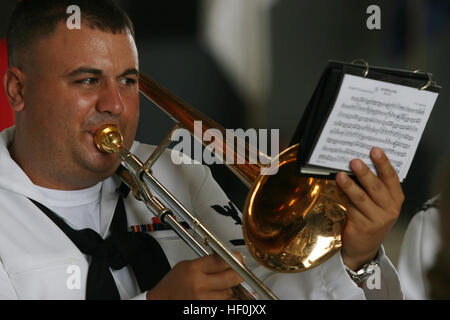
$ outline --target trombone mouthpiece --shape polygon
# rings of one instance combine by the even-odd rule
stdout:
[[[96,146],[101,152],[110,153],[117,153],[123,146],[123,139],[120,130],[117,126],[110,124],[105,124],[97,130],[94,136],[94,142]]]

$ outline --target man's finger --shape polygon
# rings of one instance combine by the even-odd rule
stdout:
[[[226,270],[231,269],[231,266],[217,254],[214,254],[216,253],[197,259],[198,261],[198,267],[202,272],[207,273],[214,273],[221,272]],[[244,257],[241,253],[237,252],[232,252],[232,253],[239,261],[243,263],[245,262],[245,258]]]
[[[396,172],[386,155],[381,148],[373,147],[370,153],[372,160],[376,167],[377,173],[379,177],[387,187],[392,197],[397,204],[401,205],[404,200],[404,196],[397,173]]]
[[[212,254],[198,259],[196,267],[201,271],[204,273],[214,273],[221,272],[227,270],[231,268],[228,263],[227,263],[217,254]]]
[[[339,172],[336,176],[336,181],[338,186],[347,196],[352,203],[358,210],[364,216],[371,221],[377,220],[375,219],[377,218],[370,215],[376,213],[374,212],[378,212],[378,206],[370,198],[365,191],[360,188],[345,172]]]
[[[364,190],[373,201],[380,207],[386,209],[390,207],[392,203],[392,197],[390,191],[380,178],[374,174],[364,162],[359,159],[355,159],[351,161],[350,166],[352,170],[355,174],[357,179],[364,188]]]
[[[208,274],[206,279],[205,280],[210,288],[214,288],[214,290],[223,290],[234,287],[242,282],[243,282],[243,280],[235,270],[231,269],[228,270],[212,274]]]

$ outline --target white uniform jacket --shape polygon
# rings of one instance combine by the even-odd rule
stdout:
[[[430,289],[427,273],[434,264],[440,248],[440,242],[439,211],[435,204],[440,197],[436,196],[425,203],[422,209],[416,213],[411,220],[405,233],[399,258],[398,269],[402,288],[406,299],[411,299],[415,300],[422,299],[429,299]]]
[[[84,299],[88,266],[88,259],[55,224],[32,203],[29,198],[46,205],[46,200],[22,170],[11,158],[7,148],[12,139],[14,127],[0,132],[0,299]],[[402,299],[402,295],[396,271],[381,249],[381,285],[379,289],[368,290],[359,288],[346,274],[340,253],[335,255],[323,264],[307,272],[292,274],[284,274],[274,273],[256,264],[243,244],[233,245],[230,241],[243,238],[241,226],[232,217],[220,214],[211,207],[217,205],[225,208],[230,205],[227,197],[212,177],[208,167],[201,165],[174,165],[168,150],[157,162],[153,168],[154,175],[164,185],[190,210],[221,239],[234,250],[241,251],[247,257],[246,264],[282,299],[362,299],[367,298]],[[197,258],[191,249],[170,230],[152,231],[152,236],[159,242],[172,266],[182,260]],[[100,224],[108,229],[118,197],[115,191],[119,184],[117,177],[112,177],[103,181],[101,195]],[[137,229],[152,224],[152,215],[141,202],[136,201],[130,194],[125,200],[129,228]],[[121,298],[125,299],[146,297],[137,289],[127,291],[113,273]],[[144,160],[154,147],[135,142],[131,151]],[[73,265],[80,271],[81,285],[79,289],[68,285],[69,277],[73,276]]]

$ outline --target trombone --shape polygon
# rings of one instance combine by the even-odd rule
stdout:
[[[260,157],[278,162],[277,175],[263,175],[264,165],[249,160],[249,147],[243,140],[245,154],[239,154],[223,141],[214,141],[222,153],[233,152],[233,156],[242,160],[226,165],[250,190],[243,209],[243,232],[246,245],[255,260],[265,267],[276,272],[299,272],[308,270],[324,262],[338,251],[342,245],[341,234],[345,223],[346,211],[342,195],[333,181],[307,177],[300,177],[294,172],[299,145],[294,145],[284,150],[274,159],[260,153]],[[238,299],[279,299],[243,263],[192,214],[152,175],[151,167],[170,144],[172,133],[179,128],[185,128],[201,141],[194,133],[194,121],[201,120],[202,127],[201,134],[211,128],[217,129],[225,136],[225,129],[174,95],[144,74],[140,73],[139,88],[142,93],[175,121],[176,125],[144,163],[123,147],[122,137],[119,128],[107,124],[101,127],[94,136],[95,145],[101,152],[117,153],[126,169],[121,171],[120,177],[130,188],[137,199],[143,201],[148,209],[158,217],[160,221],[167,224],[200,256],[210,255],[210,248],[221,257],[243,278],[245,283],[232,289]],[[202,244],[188,232],[173,216],[175,211],[202,240]]]

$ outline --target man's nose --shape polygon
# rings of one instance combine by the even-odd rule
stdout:
[[[101,91],[97,104],[96,108],[98,112],[106,112],[112,115],[118,115],[122,113],[125,106],[120,93],[118,83],[105,83]]]

